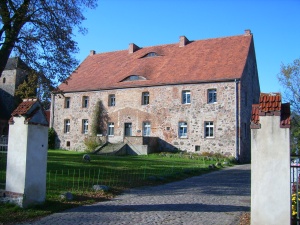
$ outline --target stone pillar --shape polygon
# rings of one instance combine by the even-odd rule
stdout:
[[[260,100],[260,104],[253,105],[251,128],[251,215],[251,225],[263,225],[267,224],[274,225],[290,224],[291,216],[290,159],[290,113],[289,104],[281,104],[281,98],[280,94],[261,94]]]
[[[11,198],[11,201],[16,203],[22,207],[26,207],[33,204],[39,204],[44,202],[46,197],[46,175],[47,161],[48,139],[48,124],[43,110],[39,102],[35,100],[28,100],[21,103],[19,107],[14,111],[10,120],[7,160],[6,187],[6,195]],[[19,198],[14,199],[15,195]]]

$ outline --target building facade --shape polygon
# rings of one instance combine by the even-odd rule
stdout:
[[[65,149],[84,150],[83,139],[90,135],[94,112],[99,102],[101,102],[103,127],[100,135],[105,136],[110,143],[120,143],[128,136],[144,136],[157,137],[159,141],[159,150],[163,151],[178,149],[190,152],[213,152],[233,156],[243,161],[250,160],[250,121],[252,104],[258,102],[260,91],[253,38],[251,33],[248,29],[244,35],[195,41],[190,41],[184,36],[180,37],[179,44],[164,45],[141,48],[134,44],[129,44],[129,50],[97,54],[93,50],[89,55],[67,80],[59,86],[59,92],[53,93],[52,98],[52,109],[50,126],[54,128],[57,134],[57,147]]]

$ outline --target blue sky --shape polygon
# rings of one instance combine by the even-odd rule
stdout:
[[[88,33],[84,36],[77,34],[75,39],[81,52],[76,56],[81,63],[88,55],[90,50],[94,50],[98,53],[127,49],[130,42],[142,47],[175,43],[179,42],[179,36],[184,35],[190,40],[197,40],[243,34],[245,29],[250,29],[254,37],[261,92],[274,92],[283,91],[278,82],[277,76],[280,71],[281,64],[287,64],[300,57],[300,0],[99,0],[97,9],[87,10],[83,14],[87,17],[83,24],[88,29]]]

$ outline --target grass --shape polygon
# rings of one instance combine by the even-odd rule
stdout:
[[[33,220],[46,215],[82,205],[107,200],[112,198],[125,189],[141,186],[150,185],[156,185],[183,179],[193,176],[209,172],[209,165],[219,162],[227,161],[229,166],[232,161],[219,155],[219,156],[207,154],[203,157],[196,154],[174,154],[168,153],[152,154],[145,156],[107,156],[91,155],[91,161],[87,162],[83,160],[84,153],[80,153],[71,151],[48,150],[47,177],[47,194],[46,201],[43,205],[33,206],[25,209],[9,204],[0,203],[0,224],[13,224],[19,222]],[[110,192],[94,191],[91,187],[96,184],[105,185],[110,187]],[[75,198],[71,201],[62,200],[60,195],[66,192],[71,192]],[[0,183],[4,183],[3,179],[5,173],[4,166],[0,166]],[[4,164],[3,159],[0,163]],[[219,168],[223,166],[220,164]]]

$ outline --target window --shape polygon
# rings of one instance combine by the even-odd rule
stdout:
[[[150,52],[148,53],[141,58],[151,57],[160,56],[155,52]]]
[[[195,145],[195,151],[200,151],[200,146],[199,145]]]
[[[84,108],[88,108],[89,102],[89,97],[87,96],[83,96],[82,101],[82,107]]]
[[[127,81],[133,81],[142,80],[146,80],[146,78],[142,76],[138,75],[131,75],[127,77],[120,82]]]
[[[108,134],[109,136],[113,136],[114,134],[114,123],[113,122],[109,122],[108,125]]]
[[[216,89],[209,89],[208,92],[208,103],[213,103],[217,102],[217,94]]]
[[[65,119],[64,122],[64,133],[69,133],[70,131],[70,120],[69,119]]]
[[[148,105],[149,103],[149,92],[143,92],[142,95],[142,105]]]
[[[186,90],[184,91],[182,91],[182,104],[190,104],[191,103],[191,99],[190,96],[191,98],[190,94],[191,95],[190,91]]]
[[[209,121],[210,122],[205,122],[205,136],[206,138],[210,138],[214,137],[214,127],[213,122]]]
[[[6,83],[6,78],[4,76],[3,81],[3,83]]]
[[[111,106],[115,106],[116,104],[115,96],[116,95],[112,94],[110,95],[109,96],[109,100],[108,105]]]
[[[70,141],[67,141],[66,144],[67,147],[70,147]]]
[[[70,97],[66,97],[65,100],[65,108],[70,108]]]
[[[180,122],[179,125],[179,137],[182,138],[186,138],[187,136],[187,123],[185,122]]]
[[[83,119],[82,122],[82,133],[84,134],[88,134],[88,119]]]
[[[151,126],[150,122],[143,122],[143,136],[150,136]]]

